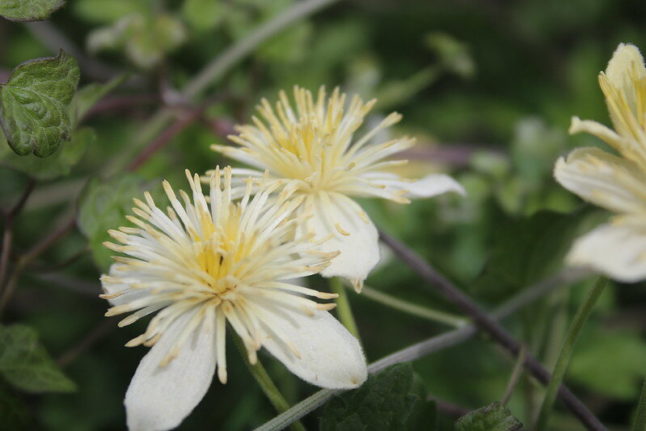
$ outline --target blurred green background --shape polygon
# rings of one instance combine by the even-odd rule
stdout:
[[[643,2],[607,0],[437,1],[362,0],[338,2],[282,31],[261,45],[201,96],[208,102],[201,117],[183,128],[135,172],[108,178],[111,167],[127,164],[143,147],[136,142],[147,119],[165,103],[181,117],[192,108],[178,93],[203,66],[262,23],[299,3],[289,0],[71,0],[42,27],[0,20],[0,81],[6,81],[12,68],[31,58],[52,55],[59,35],[76,45],[83,86],[129,71],[128,79],[96,105],[82,123],[96,132],[74,166],[50,173],[34,160],[17,159],[3,143],[0,153],[0,204],[9,209],[33,176],[39,180],[14,228],[16,254],[31,248],[72,211],[81,211],[80,226],[40,256],[20,278],[16,292],[2,318],[4,324],[18,322],[35,327],[43,344],[78,388],[74,393],[26,394],[0,381],[0,429],[124,430],[123,395],[145,348],[126,349],[123,344],[142,330],[142,323],[116,331],[116,322],[102,317],[108,305],[99,298],[99,274],[106,269],[110,254],[100,248],[106,228],[119,226],[132,196],[146,188],[158,191],[161,177],[184,187],[183,169],[201,172],[227,162],[208,148],[211,143],[224,143],[234,124],[248,122],[260,97],[275,98],[278,91],[298,84],[314,90],[323,85],[379,100],[371,122],[396,109],[405,119],[388,133],[394,136],[406,134],[418,138],[405,173],[412,177],[435,171],[451,172],[467,189],[468,197],[446,196],[405,206],[379,201],[361,202],[380,227],[410,245],[486,307],[493,307],[529,285],[557,271],[572,238],[605,218],[604,212],[590,208],[555,183],[551,174],[555,159],[577,145],[600,145],[593,137],[567,135],[571,115],[610,123],[596,79],[620,41],[646,48],[646,6]],[[646,294],[642,284],[609,288],[580,340],[566,381],[612,430],[627,429],[646,370],[645,316]],[[501,399],[514,362],[484,336],[416,361],[413,366],[430,396],[471,410]],[[226,387],[216,382],[180,430],[245,430],[261,424],[275,415],[232,346],[229,350],[230,378]],[[350,297],[369,362],[448,328],[387,308],[353,292]],[[568,323],[589,282],[552,295],[507,321],[507,325],[545,364],[552,365]],[[367,281],[368,286],[431,308],[456,311],[385,250],[382,264]],[[289,400],[294,403],[316,390],[295,378],[268,355],[260,357]],[[540,387],[523,378],[508,406],[525,424],[540,400]],[[582,427],[560,406],[551,424],[555,430],[576,430]],[[440,429],[451,429],[455,418],[439,409]],[[308,429],[317,429],[322,408],[303,420]],[[324,280],[313,279],[312,284],[326,290]]]

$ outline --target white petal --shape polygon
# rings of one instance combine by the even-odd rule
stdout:
[[[211,383],[216,363],[215,337],[212,322],[205,321],[186,342],[177,356],[167,365],[160,367],[160,362],[166,357],[191,315],[184,318],[180,318],[169,327],[140,363],[133,377],[125,397],[125,403],[127,414],[127,421],[130,431],[151,431],[174,429],[188,415],[203,397]]]
[[[321,194],[321,196],[311,199],[310,206],[313,210],[313,217],[309,219],[306,225],[306,230],[315,233],[317,239],[329,238],[318,248],[322,251],[327,252],[339,251],[341,253],[333,259],[330,265],[320,273],[325,277],[339,276],[351,280],[355,286],[359,286],[367,277],[369,273],[379,260],[378,233],[374,225],[367,215],[356,202],[343,195]]]
[[[568,256],[568,261],[573,265],[590,267],[614,279],[624,282],[634,282],[646,279],[646,222],[634,223],[629,222],[624,219],[617,219],[613,222],[601,225],[576,241]]]
[[[571,152],[566,159],[561,158],[557,161],[554,172],[555,178],[567,189],[577,194],[584,199],[613,211],[627,213],[640,212],[646,210],[646,175],[640,171],[637,165],[628,160],[620,158],[597,148],[581,148]]]
[[[646,74],[646,70],[644,66],[644,60],[636,45],[620,43],[615,51],[606,69],[606,74],[611,84],[618,89],[625,89],[626,86],[631,86],[630,72],[634,72],[637,79],[643,78]]]
[[[400,182],[399,187],[407,192],[406,197],[417,198],[422,198],[435,196],[449,192],[455,192],[461,195],[466,195],[466,192],[462,186],[450,176],[442,174],[432,174],[413,182]]]
[[[587,120],[582,120],[576,116],[572,118],[569,133],[574,134],[584,132],[591,134],[599,138],[620,152],[625,145],[622,138],[613,130],[595,121]]]
[[[271,337],[262,344],[293,373],[302,379],[310,383],[321,387],[333,389],[348,389],[357,387],[365,381],[367,376],[367,368],[365,358],[359,342],[353,335],[327,311],[317,311],[311,316],[281,309],[287,318],[275,317],[271,322],[271,329],[282,339],[290,343],[298,351],[299,358],[282,342]]]

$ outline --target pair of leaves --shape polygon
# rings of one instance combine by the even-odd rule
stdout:
[[[65,0],[2,0],[0,3],[0,16],[13,21],[37,21],[46,19],[54,12],[60,8],[65,4]]]
[[[323,431],[364,430],[371,430],[434,429],[433,425],[436,421],[434,402],[426,400],[426,392],[420,380],[416,377],[410,364],[399,364],[388,368],[377,375],[371,375],[365,383],[357,390],[346,392],[340,396],[328,402],[320,419],[319,429]]]
[[[9,326],[0,326],[0,374],[6,381],[19,390],[33,393],[52,392],[70,392],[76,390],[76,385],[63,374],[40,343],[36,331],[27,326],[17,324]]]

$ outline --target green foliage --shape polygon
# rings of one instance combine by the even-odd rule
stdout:
[[[125,74],[114,78],[107,82],[102,84],[96,83],[89,84],[79,89],[74,95],[69,108],[69,115],[74,127],[81,121],[86,113],[98,102],[109,93],[124,82],[127,77]]]
[[[165,55],[181,45],[186,40],[186,32],[182,23],[172,15],[166,14],[157,14],[153,15],[134,13],[119,19],[112,25],[95,30],[88,39],[88,46],[92,51],[111,50],[123,49],[131,61],[140,68],[149,69],[155,66],[163,59]]]
[[[46,19],[54,12],[60,8],[65,4],[65,0],[2,0],[0,3],[0,16],[13,21],[37,21]]]
[[[5,429],[9,430],[20,431],[33,429],[33,425],[29,413],[29,411],[23,400],[20,398],[4,382],[0,381],[0,424],[2,424]]]
[[[79,70],[75,59],[61,51],[57,57],[39,59],[23,63],[14,69],[8,82],[0,87],[0,124],[11,147],[18,155],[26,155],[32,153],[40,157],[52,156],[62,144],[71,138],[72,125],[68,112],[68,108],[79,80]]]
[[[435,422],[435,408],[434,403],[426,400],[426,392],[423,386],[414,373],[411,364],[399,364],[388,368],[376,375],[372,375],[359,389],[347,392],[328,402],[320,419],[320,431],[367,430],[373,430],[432,429]]]
[[[8,326],[0,325],[0,373],[4,379],[16,388],[28,392],[36,393],[47,392],[70,392],[76,390],[76,385],[61,372],[39,341],[37,333],[34,329],[24,325],[15,324]]]
[[[93,129],[86,127],[74,131],[70,142],[63,146],[59,147],[54,154],[47,158],[42,158],[29,154],[25,156],[19,156],[14,153],[5,145],[4,138],[0,135],[0,165],[23,172],[35,179],[44,180],[49,180],[69,174],[73,166],[77,164],[87,149],[95,143],[96,139],[96,134]]]
[[[587,329],[576,347],[568,373],[568,377],[581,384],[585,385],[594,391],[616,399],[630,401],[638,395],[639,389],[639,383],[646,375],[646,365],[643,359],[646,355],[646,344],[638,331],[633,330],[600,328],[593,324],[589,324]]]
[[[212,30],[222,21],[226,14],[228,7],[220,2],[209,0],[185,0],[182,7],[182,14],[190,27],[197,32],[201,33]]]
[[[512,415],[508,408],[498,402],[494,403],[471,412],[459,419],[456,424],[456,431],[520,431],[523,427],[522,423]]]
[[[140,197],[142,189],[142,181],[137,175],[129,174],[104,182],[94,178],[87,186],[81,198],[78,215],[78,226],[87,239],[95,262],[101,270],[106,271],[112,261],[111,256],[115,253],[105,247],[103,243],[111,239],[108,233],[108,229],[115,229],[128,223],[125,216],[131,212],[133,198]]]
[[[549,211],[541,211],[528,218],[508,221],[499,225],[492,233],[494,240],[486,267],[476,284],[478,292],[491,296],[507,295],[522,287],[527,286],[558,271],[574,239],[606,217],[604,213],[589,209],[583,209],[571,214],[561,214]]]

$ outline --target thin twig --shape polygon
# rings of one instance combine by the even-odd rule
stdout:
[[[375,362],[369,366],[369,373],[375,373],[394,364],[413,361],[430,354],[458,344],[469,339],[477,333],[477,328],[472,324],[465,326],[425,340],[393,353]],[[492,314],[496,319],[504,319],[529,304],[546,295],[555,289],[564,285],[564,281],[571,282],[581,277],[583,273],[566,270],[556,275],[529,287],[495,310]],[[294,421],[298,420],[325,403],[333,396],[343,391],[323,389],[298,403],[287,411],[275,417],[261,426],[255,431],[274,431],[283,429]]]
[[[84,352],[100,339],[109,333],[115,328],[117,327],[116,322],[117,318],[110,318],[108,319],[102,319],[100,323],[95,327],[79,342],[59,356],[57,362],[60,367],[66,367],[80,356]]]
[[[180,94],[180,98],[192,103],[204,90],[215,83],[221,78],[232,68],[247,56],[253,52],[255,48],[291,25],[314,14],[318,11],[340,0],[305,0],[296,3],[268,21],[262,24],[246,36],[221,53],[209,63],[186,85]],[[137,151],[139,147],[155,138],[173,118],[174,114],[173,110],[165,106],[159,110],[141,127],[133,145],[133,151]],[[125,154],[107,168],[108,174],[120,171],[120,167],[131,159],[131,154]]]
[[[467,324],[467,320],[455,315],[442,311],[433,309],[402,300],[396,297],[364,285],[361,296],[367,298],[391,308],[421,318],[453,327],[461,327]]]
[[[522,345],[503,327],[499,324],[471,299],[446,278],[432,267],[412,250],[396,239],[380,231],[380,238],[394,253],[415,272],[430,284],[446,298],[473,319],[478,328],[487,333],[499,344],[515,357],[519,355]],[[607,429],[586,406],[565,386],[561,385],[558,393],[559,397],[572,413],[590,430],[599,431]],[[543,384],[548,384],[551,378],[550,373],[531,355],[527,355],[525,365],[530,373]]]
[[[5,215],[4,226],[4,230],[2,242],[2,247],[0,253],[0,294],[1,296],[5,288],[5,279],[8,271],[9,261],[11,255],[13,240],[13,223],[16,217],[22,210],[24,206],[35,187],[36,183],[33,179],[29,179],[27,184],[23,192],[16,203]]]
[[[500,401],[502,405],[507,405],[519,381],[522,374],[523,369],[523,365],[527,352],[526,346],[523,346],[514,366],[506,388],[504,393]]]
[[[171,140],[199,118],[203,110],[201,107],[200,109],[185,115],[169,127],[146,147],[141,152],[128,166],[127,170],[132,172],[136,170],[140,167],[154,155],[158,151],[170,142]]]
[[[336,310],[338,318],[350,333],[360,340],[358,328],[352,311],[347,293],[341,279],[338,277],[333,277],[329,279],[329,284],[332,291],[338,295],[336,302]]]

